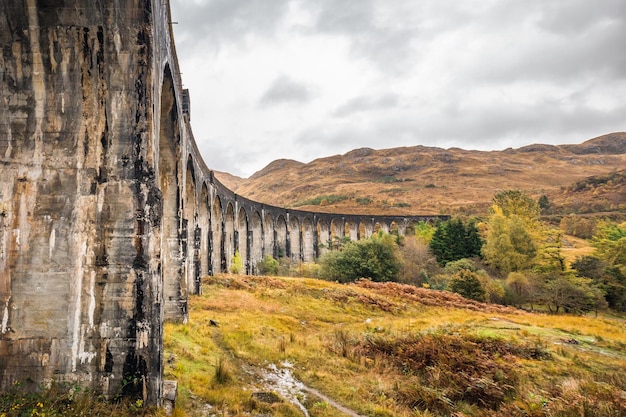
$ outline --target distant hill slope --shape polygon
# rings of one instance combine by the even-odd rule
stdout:
[[[290,160],[277,160],[247,179],[225,181],[240,195],[265,203],[303,209],[331,212],[354,212],[374,214],[390,213],[395,214],[480,213],[486,209],[495,193],[508,189],[521,189],[536,197],[545,194],[569,206],[572,202],[565,198],[567,188],[592,176],[604,176],[626,168],[626,131],[602,136],[577,145],[534,145],[500,151],[475,151],[456,148],[447,149],[419,146],[376,150],[368,148],[357,149],[345,154],[318,159],[306,164]],[[612,200],[617,200],[624,195],[624,185],[614,181],[611,185]],[[592,192],[577,194],[591,206],[595,197]],[[215,173],[221,181],[223,174]]]

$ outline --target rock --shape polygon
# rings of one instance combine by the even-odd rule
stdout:
[[[284,401],[276,394],[272,392],[263,391],[261,392],[257,392],[252,394],[252,397],[257,400],[264,403],[271,404],[280,403]]]

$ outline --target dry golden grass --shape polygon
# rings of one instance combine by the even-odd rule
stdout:
[[[588,240],[567,235],[563,239],[564,244],[561,249],[561,253],[565,260],[567,264],[570,264],[577,259],[576,258],[593,254],[595,250],[590,244]]]
[[[173,357],[166,367],[167,377],[178,379],[180,389],[179,416],[199,416],[209,402],[215,415],[243,416],[257,413],[283,416],[302,415],[297,406],[288,402],[264,403],[252,394],[270,390],[261,380],[269,365],[290,362],[292,374],[308,386],[362,415],[393,416],[579,415],[585,407],[596,407],[605,412],[626,413],[626,400],[620,397],[626,390],[626,379],[622,374],[626,366],[624,318],[549,316],[468,301],[456,295],[395,284],[378,284],[364,281],[354,285],[342,285],[312,279],[234,276],[223,275],[204,279],[204,295],[191,298],[190,323],[166,326],[166,358]],[[300,398],[312,417],[344,415],[321,398],[303,392]],[[547,414],[547,409],[560,410],[560,414]]]

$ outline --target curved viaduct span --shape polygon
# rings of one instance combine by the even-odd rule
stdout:
[[[168,0],[93,1],[89,0],[4,0],[0,5],[0,243],[0,389],[8,389],[16,380],[33,387],[55,380],[81,384],[109,396],[120,394],[138,397],[157,405],[162,397],[163,320],[186,320],[188,294],[200,292],[200,276],[227,271],[235,250],[245,259],[245,273],[255,274],[255,265],[265,254],[289,256],[293,261],[311,261],[322,252],[322,244],[335,236],[368,237],[377,228],[402,232],[413,223],[430,217],[382,217],[325,214],[284,209],[261,204],[238,196],[219,183],[204,163],[195,144],[189,123],[189,98],[182,86],[172,35]]]

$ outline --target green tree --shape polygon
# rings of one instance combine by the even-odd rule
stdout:
[[[259,261],[257,265],[258,270],[261,275],[277,275],[279,268],[279,263],[276,259],[271,256],[266,254],[263,260]]]
[[[396,280],[401,264],[396,252],[397,244],[394,236],[380,232],[370,238],[346,243],[341,251],[329,251],[320,259],[321,267],[321,276],[326,279],[342,282],[350,282],[360,278],[369,278],[375,281],[389,281]]]
[[[444,272],[450,275],[453,275],[464,269],[472,272],[476,272],[477,270],[475,263],[470,259],[465,258],[454,261],[448,262],[444,268]]]
[[[497,269],[504,275],[513,272],[528,269],[532,266],[537,254],[537,245],[533,236],[529,230],[525,221],[517,215],[513,215],[507,217],[496,207],[488,222],[488,229],[486,242],[482,248],[482,255],[486,262]]]
[[[434,232],[429,245],[439,264],[443,266],[450,262],[465,258],[470,258],[480,256],[483,243],[481,239],[474,221],[469,221],[466,225],[461,218],[456,218],[439,223]]]
[[[415,225],[415,236],[426,244],[429,244],[436,229],[431,222],[427,222],[421,221]]]
[[[548,198],[544,193],[538,200],[538,205],[541,211],[544,211],[549,209],[550,207],[550,203]]]
[[[583,278],[591,278],[597,286],[605,292],[605,299],[611,309],[619,311],[626,311],[626,277],[617,266],[608,266],[606,262],[597,257],[586,255],[577,258],[571,265],[577,276]]]
[[[516,306],[520,307],[524,304],[529,301],[531,294],[531,285],[526,275],[520,272],[510,272],[505,281],[507,293],[507,301]]]
[[[479,301],[485,301],[486,297],[486,293],[477,274],[467,269],[461,269],[452,276],[449,286],[449,289],[453,292],[457,293],[467,298]]]
[[[606,293],[605,298],[608,303],[609,307],[618,311],[626,312],[626,274],[619,268],[615,266],[611,266],[606,268],[605,272],[600,281],[600,286]]]
[[[544,227],[538,227],[538,231],[540,242],[537,254],[537,260],[539,267],[545,271],[554,270],[565,271],[566,267],[565,263],[565,259],[561,251],[562,247],[562,240],[563,232],[559,229]]]
[[[606,264],[602,260],[597,257],[588,255],[584,255],[582,256],[578,256],[571,264],[571,268],[576,271],[577,276],[581,277],[585,277],[595,279],[599,279],[605,274]]]
[[[505,217],[509,217],[516,216],[522,219],[529,224],[533,224],[537,220],[540,213],[540,208],[538,203],[528,195],[519,190],[507,190],[499,193],[494,196],[492,202],[492,210],[497,207]]]
[[[626,222],[619,225],[613,222],[607,221],[603,221],[596,225],[596,233],[592,239],[591,245],[596,248],[596,252],[598,256],[610,265],[614,265],[621,268],[626,268]]]
[[[229,272],[233,274],[240,274],[243,269],[243,261],[241,256],[239,253],[239,251],[235,251],[235,253],[232,258],[231,261],[231,265],[229,269]]]
[[[606,307],[607,304],[604,298],[604,293],[591,279],[575,277],[569,274],[558,274],[555,276],[550,276],[546,283],[544,297],[549,310],[554,313],[561,311],[568,313],[581,314],[600,309]]]

